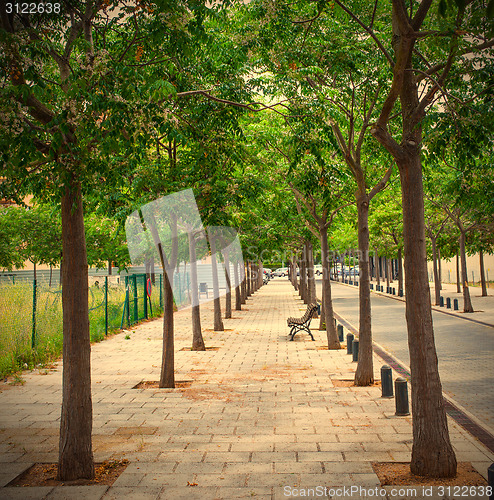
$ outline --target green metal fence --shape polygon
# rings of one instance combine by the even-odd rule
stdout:
[[[63,340],[62,331],[62,305],[61,288],[54,288],[36,280],[31,281],[10,279],[0,281],[0,378],[21,369],[30,368],[59,356],[62,351]],[[147,279],[145,274],[122,276],[97,276],[89,287],[89,314],[91,342],[103,340],[110,331],[133,325],[144,319],[155,317],[162,313],[162,275],[156,275],[155,283]]]

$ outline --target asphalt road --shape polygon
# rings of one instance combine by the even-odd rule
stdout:
[[[439,363],[439,370],[444,392],[469,411],[482,422],[494,429],[494,328],[478,324],[439,312],[433,311],[435,339]],[[409,357],[404,302],[372,293],[372,321],[373,339],[402,362],[409,366]],[[335,311],[358,329],[358,288],[332,282],[332,294]],[[317,282],[318,297],[321,297],[321,282]]]

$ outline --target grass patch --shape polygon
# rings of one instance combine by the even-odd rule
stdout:
[[[60,357],[63,345],[62,322],[62,290],[45,286],[38,286],[36,297],[36,309],[33,317],[33,288],[31,283],[19,282],[15,284],[0,284],[0,378],[25,370],[43,366]],[[89,313],[91,342],[98,342],[105,339],[105,291],[103,287],[91,286],[89,290]],[[108,334],[120,331],[125,299],[125,286],[121,283],[117,285],[110,285],[108,292]],[[152,294],[152,313],[148,311],[148,317],[158,317],[162,312],[159,303],[159,291]],[[138,301],[137,318],[144,318],[143,301],[141,296]],[[131,322],[134,317],[134,305],[131,298]],[[34,345],[33,349],[33,318],[35,320]],[[126,326],[126,317],[123,324]]]

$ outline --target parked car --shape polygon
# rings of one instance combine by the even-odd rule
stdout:
[[[288,268],[286,267],[282,267],[284,268],[279,268],[274,271],[274,276],[283,277],[288,276]]]
[[[323,271],[323,267],[322,264],[319,264],[314,266],[314,272],[317,276],[322,275]]]
[[[347,268],[346,266],[345,271],[345,276],[359,276],[359,266],[355,266],[353,269],[353,267]]]

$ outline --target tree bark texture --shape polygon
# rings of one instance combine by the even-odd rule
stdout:
[[[240,265],[240,275],[244,278],[241,283],[241,304],[245,304],[246,303],[247,295],[247,269],[244,261]]]
[[[384,257],[384,268],[386,280],[386,285],[389,289],[390,283],[390,274],[389,263],[390,259],[388,257]]]
[[[159,388],[175,388],[174,367],[174,308],[173,291],[166,271],[163,272],[163,300],[164,306],[163,329],[163,337],[162,358]]]
[[[239,271],[240,263],[236,261],[234,263],[234,272],[235,294],[235,310],[240,311],[242,302],[241,299],[242,299],[241,294],[242,294],[241,289],[241,287],[239,275]]]
[[[374,256],[375,264],[376,284],[376,286],[380,286],[380,257],[379,257],[377,252],[377,248],[375,248],[374,252],[375,258]]]
[[[198,351],[204,351],[206,350],[202,334],[200,315],[198,280],[197,275],[196,250],[196,244],[194,232],[190,230],[188,234],[189,246],[189,250],[191,273],[191,284],[192,308],[192,329],[193,331],[192,346],[191,350]]]
[[[411,466],[411,472],[418,475],[437,477],[453,477],[456,473],[456,457],[450,442],[447,421],[438,369],[438,363],[435,345],[427,267],[423,194],[422,173],[419,148],[411,146],[406,160],[398,165],[401,179],[404,234],[406,305],[406,315],[410,356],[413,428],[413,442]]]
[[[213,291],[214,297],[213,301],[214,323],[213,327],[214,331],[224,331],[224,326],[222,320],[221,305],[219,291],[218,269],[216,251],[216,243],[214,237],[210,237],[211,257],[212,270],[213,286]]]
[[[299,291],[299,279],[297,275],[297,270],[298,266],[296,258],[294,258],[292,262],[293,268],[293,277],[294,287],[296,291]]]
[[[439,284],[439,276],[437,260],[437,253],[436,238],[430,234],[431,243],[432,247],[433,272],[434,281],[435,295],[435,305],[438,306],[440,305],[440,292],[441,292]]]
[[[482,249],[479,253],[480,265],[481,286],[482,293],[481,296],[487,296],[487,290],[485,274],[484,258]]]
[[[247,297],[250,297],[252,293],[251,284],[252,286],[251,277],[251,262],[247,260],[246,265],[246,291]]]
[[[321,255],[323,270],[323,302],[326,330],[328,345],[328,349],[340,349],[340,344],[334,322],[334,316],[331,293],[331,285],[329,277],[329,253],[327,227],[321,225],[319,228],[321,244]]]
[[[474,312],[473,306],[471,300],[469,291],[467,270],[466,257],[466,247],[465,243],[466,237],[466,233],[460,229],[460,250],[461,268],[463,288],[464,309],[463,310],[464,313],[469,313]]]
[[[313,246],[311,242],[307,240],[305,247],[306,251],[307,275],[308,290],[307,299],[309,304],[316,303],[316,288],[314,268],[314,263]]]
[[[439,246],[437,249],[438,268],[439,284],[438,282],[439,290],[442,290],[442,271],[441,254]]]
[[[457,289],[457,293],[461,293],[461,288],[460,283],[461,285],[460,270],[460,265],[459,252],[457,252],[456,257],[456,279]]]
[[[62,199],[62,243],[63,247],[62,278],[63,330],[63,356],[62,403],[59,445],[58,479],[64,481],[95,478],[91,436],[92,432],[92,409],[91,386],[89,316],[88,301],[88,271],[81,187],[78,182],[73,181],[67,186]]]
[[[324,282],[324,278],[323,278],[323,282],[321,298],[321,312],[319,320],[319,331],[322,331],[326,329],[325,324],[325,312],[324,305],[325,301],[324,296],[325,298],[324,289],[325,291]],[[323,269],[323,275],[324,277],[324,267]]]
[[[231,288],[230,267],[229,252],[224,250],[225,275],[226,285],[225,309],[225,319],[230,319],[232,316],[232,297]]]
[[[371,325],[371,306],[370,287],[369,264],[369,229],[368,224],[369,202],[368,196],[360,194],[357,199],[358,225],[359,265],[359,352],[358,363],[355,375],[355,385],[360,386],[366,386],[374,383],[373,362],[372,330]]]
[[[402,291],[404,290],[403,279],[403,269],[402,252],[402,248],[400,245],[398,248],[398,289]]]
[[[305,304],[309,303],[308,302],[308,294],[307,271],[305,249],[304,248],[300,263],[300,283],[299,292],[302,299]]]

